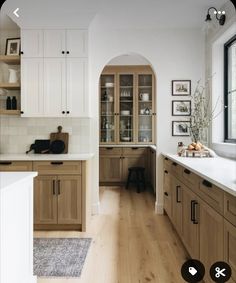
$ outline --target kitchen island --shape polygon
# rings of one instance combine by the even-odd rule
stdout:
[[[0,251],[0,283],[36,283],[36,277],[33,276],[33,178],[38,174],[35,172],[8,172],[4,173],[0,173]]]

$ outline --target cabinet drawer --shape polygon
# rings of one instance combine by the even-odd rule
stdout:
[[[0,161],[0,172],[11,171],[32,171],[32,162],[18,161]]]
[[[62,174],[66,175],[69,174],[81,174],[81,162],[79,161],[41,161],[37,162],[33,162],[33,170],[39,172],[39,174],[43,175]]]
[[[171,162],[171,172],[178,177],[182,177],[182,173],[183,167],[175,162]]]
[[[198,189],[199,185],[200,178],[194,173],[189,170],[185,168],[183,168],[182,171],[183,180],[184,182],[186,181],[190,188]]]
[[[100,155],[122,155],[122,148],[112,147],[100,147],[99,151]]]
[[[127,148],[123,148],[123,154],[124,156],[131,155],[142,155],[146,153],[147,149],[148,148],[134,147],[131,147]]]
[[[220,189],[208,181],[203,179],[200,179],[200,184],[199,189],[198,191],[200,196],[211,206],[217,211],[222,214],[223,214],[224,198],[224,192]]]
[[[233,196],[227,193],[224,193],[224,214],[225,218],[235,226],[236,226],[236,197]]]

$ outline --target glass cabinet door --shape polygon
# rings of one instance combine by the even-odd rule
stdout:
[[[132,74],[120,74],[119,77],[119,131],[119,142],[129,143],[134,142],[134,75]]]
[[[115,131],[115,75],[111,74],[113,75],[101,75],[100,86],[101,87],[100,94],[100,142],[105,143],[114,143],[116,138]]]
[[[151,74],[139,74],[138,77],[138,142],[145,143],[152,143],[153,141],[153,132],[152,134],[153,126],[153,112],[154,108],[153,107],[154,103],[153,98],[153,79]]]

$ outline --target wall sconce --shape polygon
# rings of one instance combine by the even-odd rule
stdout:
[[[214,14],[216,18],[219,22],[219,24],[223,26],[225,22],[226,18],[225,11],[219,11],[214,7],[210,7],[207,12],[207,15],[205,21],[207,22],[212,20],[209,12],[213,9],[214,10]]]

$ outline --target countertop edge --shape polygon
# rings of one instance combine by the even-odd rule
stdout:
[[[6,190],[10,189],[17,184],[21,184],[21,183],[26,181],[27,179],[36,177],[38,174],[37,172],[31,171],[27,171],[23,172],[0,172],[0,190]],[[10,177],[14,175],[15,176],[20,176],[12,182],[10,182],[2,187],[2,177],[5,176]]]
[[[177,158],[172,154],[164,153],[162,153],[163,156],[168,158],[176,162],[182,166],[188,169],[199,176],[209,181],[215,185],[220,188],[224,191],[236,197],[236,190],[232,189],[229,187],[219,182],[212,178],[207,175],[206,175],[201,172],[200,172],[194,168],[190,166],[185,164],[185,163],[180,161],[178,158],[178,156],[176,156]],[[184,162],[184,159],[183,160]]]

